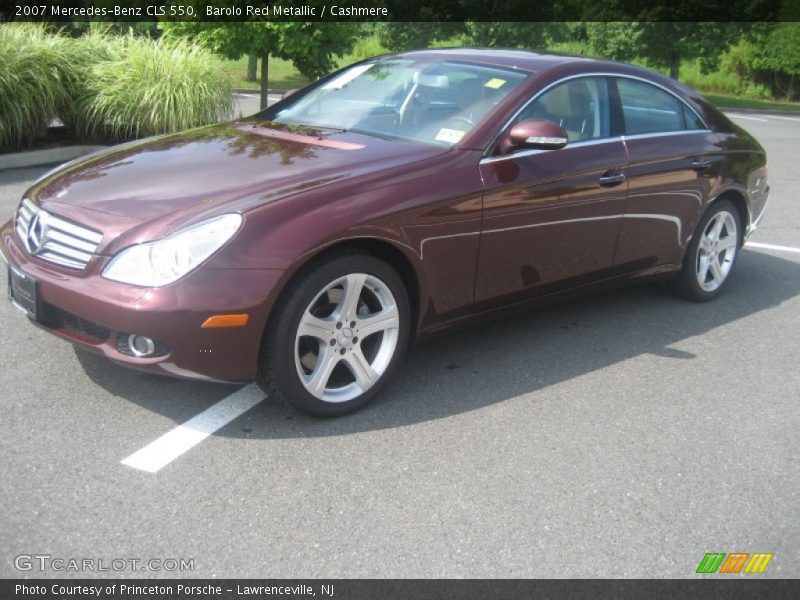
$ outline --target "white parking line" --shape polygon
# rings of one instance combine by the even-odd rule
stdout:
[[[800,253],[800,248],[778,245],[760,243],[752,242],[746,242],[745,246],[760,249],[774,250],[778,251],[794,253]]]
[[[222,427],[262,401],[266,396],[256,385],[250,384],[213,405],[188,421],[177,427],[121,461],[121,464],[146,472],[155,473]]]
[[[770,115],[770,118],[792,121],[796,122],[800,122],[800,118],[794,117],[783,116],[775,115]]]
[[[759,118],[747,116],[739,114],[731,113],[727,113],[727,116],[735,118],[750,120],[762,122],[768,122],[768,119]]]
[[[122,464],[141,471],[155,473],[198,444],[215,432],[265,399],[264,393],[256,385],[252,384],[242,388],[213,405],[188,421],[170,431],[122,460]],[[747,242],[746,246],[758,249],[773,250],[800,254],[800,248],[753,242]]]

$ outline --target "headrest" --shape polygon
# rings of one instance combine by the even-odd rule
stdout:
[[[546,93],[545,106],[547,111],[550,115],[568,119],[579,117],[585,117],[591,102],[591,97],[587,82],[571,82],[558,86]]]

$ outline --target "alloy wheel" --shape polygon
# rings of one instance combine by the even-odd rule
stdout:
[[[397,348],[400,320],[397,303],[389,287],[380,278],[364,273],[352,273],[330,282],[313,299],[302,314],[295,336],[294,357],[298,376],[308,392],[320,400],[335,403],[345,402],[360,396],[374,385],[387,369]]]
[[[727,277],[732,267],[738,244],[738,232],[735,218],[730,212],[723,210],[713,216],[705,227],[698,245],[696,268],[696,277],[701,288],[707,292],[713,292],[721,286]]]

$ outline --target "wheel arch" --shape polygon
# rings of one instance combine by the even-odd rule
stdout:
[[[283,283],[276,299],[280,297],[290,283],[311,265],[329,255],[349,251],[360,251],[380,259],[387,263],[397,272],[404,284],[408,295],[412,326],[409,332],[410,340],[416,336],[422,304],[423,291],[421,278],[411,258],[395,244],[382,238],[364,236],[342,239],[316,249],[307,255],[297,264]]]
[[[750,213],[749,206],[743,191],[735,188],[728,188],[720,193],[710,202],[706,208],[706,213],[714,205],[723,200],[728,200],[735,206],[739,214],[740,222],[742,229],[740,237],[740,244],[743,244],[750,224]]]

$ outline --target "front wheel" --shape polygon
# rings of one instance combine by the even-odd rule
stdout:
[[[709,301],[718,295],[729,278],[741,245],[741,226],[738,210],[731,202],[724,200],[713,204],[701,220],[688,247],[683,267],[675,282],[678,292],[688,299],[696,301]]]
[[[359,409],[376,395],[398,363],[407,345],[410,317],[408,298],[402,280],[388,264],[372,256],[360,253],[345,253],[330,257],[305,270],[288,285],[275,308],[266,333],[260,359],[258,381],[268,394],[279,397],[300,411],[313,416],[328,417],[343,415]]]

